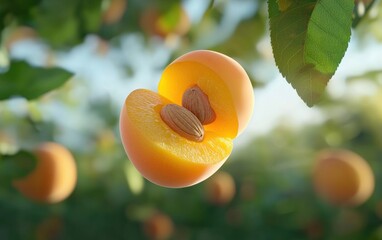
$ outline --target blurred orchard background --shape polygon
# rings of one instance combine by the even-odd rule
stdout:
[[[78,170],[78,180],[74,192],[64,201],[54,204],[42,204],[25,198],[9,184],[0,183],[0,239],[260,239],[382,239],[382,102],[382,1],[373,1],[372,8],[355,9],[367,12],[353,32],[348,49],[322,100],[314,107],[308,108],[294,90],[280,75],[273,58],[269,34],[267,4],[266,0],[195,0],[173,1],[133,0],[0,0],[1,51],[0,56],[0,155],[11,155],[21,149],[29,151],[41,142],[54,141],[66,146],[75,157]],[[251,79],[255,94],[255,110],[249,128],[236,140],[233,153],[224,165],[213,177],[197,185],[182,189],[169,189],[157,186],[142,178],[129,161],[120,142],[118,123],[119,113],[126,96],[134,89],[147,88],[155,91],[163,69],[178,56],[196,49],[208,49],[221,52],[235,59],[244,67]],[[326,148],[346,148],[362,156],[372,168],[375,178],[375,190],[366,202],[353,207],[333,205],[321,198],[314,190],[312,179],[314,160],[317,152]],[[26,97],[38,82],[56,81],[45,93],[36,97]],[[12,88],[10,81],[24,83],[24,97],[8,96]],[[5,75],[13,65],[12,79],[6,80]],[[210,190],[221,185],[221,191]]]

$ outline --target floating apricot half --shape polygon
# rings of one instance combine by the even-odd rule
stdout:
[[[130,160],[142,175],[152,182],[162,186],[171,187],[184,187],[193,185],[206,179],[219,169],[229,156],[232,150],[233,145],[232,141],[247,125],[253,109],[253,90],[248,77],[245,72],[237,62],[230,58],[217,52],[200,50],[187,54],[171,63],[164,71],[159,84],[159,93],[141,89],[133,91],[126,99],[120,115],[120,132],[123,145]]]
[[[360,156],[352,151],[341,149],[335,150],[322,150],[317,156],[313,176],[314,186],[317,193],[319,195],[330,203],[337,205],[342,205],[353,206],[361,204],[367,200],[372,194],[374,190],[374,174],[368,163]]]
[[[14,180],[13,184],[15,188],[28,198],[39,202],[48,203],[56,203],[61,201],[68,197],[71,194],[75,187],[77,179],[77,173],[75,161],[72,155],[67,148],[59,144],[51,142],[47,142],[39,145],[35,151],[37,162],[35,169],[26,176],[19,179]]]

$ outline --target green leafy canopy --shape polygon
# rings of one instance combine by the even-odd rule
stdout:
[[[318,102],[328,82],[335,72],[346,51],[351,34],[352,16],[354,5],[354,0],[343,0],[339,1],[327,0],[268,0],[268,7],[270,22],[272,47],[275,60],[280,72],[293,87],[308,106],[312,106]]]
[[[10,182],[15,179],[24,177],[30,173],[36,166],[37,162],[37,158],[32,152],[25,150],[20,150],[16,153],[11,155],[0,155],[0,179],[3,181]]]
[[[68,71],[58,67],[47,68],[39,67],[32,66],[25,61],[13,60],[10,65],[8,70],[4,73],[0,73],[0,100],[4,100],[8,99],[12,97],[19,96],[23,97],[29,100],[35,99],[48,92],[63,85],[73,74]]]

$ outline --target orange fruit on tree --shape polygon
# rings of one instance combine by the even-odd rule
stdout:
[[[234,138],[243,131],[248,124],[253,111],[254,99],[253,90],[249,79],[243,68],[232,58],[217,52],[205,50],[198,50],[186,54],[178,58],[165,68],[159,83],[158,93],[149,90],[141,89],[136,90],[129,94],[122,108],[120,118],[120,132],[123,145],[130,160],[142,175],[152,182],[162,186],[171,187],[184,187],[193,185],[204,180],[216,172],[229,156],[232,150]]]
[[[160,240],[169,239],[172,235],[174,231],[174,225],[172,220],[168,215],[161,213],[155,213],[149,217],[144,223],[144,231],[147,236],[151,239],[156,240]]]
[[[355,206],[364,203],[372,194],[374,190],[374,175],[372,170],[367,161],[357,154],[351,151],[343,149],[327,149],[318,153],[314,167],[313,178],[314,187],[317,194],[330,203],[337,205]]]
[[[63,232],[64,224],[62,219],[58,216],[50,216],[42,221],[37,227],[36,230],[36,240],[60,239]]]
[[[26,197],[35,201],[46,203],[55,203],[65,200],[73,191],[77,181],[77,170],[75,161],[70,151],[65,147],[57,143],[50,142],[46,142],[41,144],[35,149],[35,153],[37,161],[36,166],[29,174],[13,181],[13,186]]]
[[[10,50],[14,44],[15,44],[18,42],[31,39],[37,39],[38,35],[34,29],[30,27],[26,26],[19,26],[14,29],[11,30],[8,36],[5,37],[4,44],[7,50]]]
[[[158,8],[152,7],[145,9],[140,17],[140,25],[144,32],[146,32],[148,35],[162,37],[160,38],[165,38],[170,35],[181,36],[185,35],[189,30],[191,25],[190,20],[187,13],[182,6],[177,5],[171,9],[166,13],[159,10]]]
[[[225,172],[218,172],[215,174],[210,178],[206,181],[206,188],[205,188],[207,199],[211,203],[219,205],[223,205],[229,203],[233,198],[236,192],[235,182],[233,178],[229,173]]]
[[[108,24],[112,24],[116,23],[121,20],[126,10],[127,4],[127,0],[106,0],[106,7],[102,14],[102,19],[103,23]]]

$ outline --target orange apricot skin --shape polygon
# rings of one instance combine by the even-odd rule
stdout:
[[[46,142],[41,144],[36,148],[35,152],[37,160],[37,164],[34,170],[24,177],[13,181],[13,186],[26,197],[37,202],[48,203],[57,203],[67,198],[74,190],[77,180],[77,169],[74,158],[67,148],[59,144],[51,142]]]
[[[253,114],[254,102],[254,92],[249,77],[241,65],[236,61],[230,57],[221,53],[209,50],[196,50],[185,54],[174,60],[167,68],[179,63],[194,62],[202,65],[213,71],[220,79],[222,84],[223,84],[228,88],[230,95],[224,97],[232,99],[233,105],[236,112],[237,122],[237,127],[235,136],[241,134],[248,124]],[[159,83],[158,90],[160,94],[179,104],[173,96],[167,96],[165,84],[160,82],[164,80],[163,77]],[[178,79],[173,79],[173,88],[178,88],[176,81],[182,81]],[[182,93],[187,89],[177,89]],[[200,87],[204,90],[202,86],[198,86]]]
[[[372,170],[366,161],[359,155],[351,151],[343,149],[327,149],[319,152],[316,158],[316,165],[314,166],[313,179],[314,186],[317,193],[319,195],[330,203],[334,205],[355,206],[364,203],[372,194],[374,190],[374,175]]]
[[[129,117],[126,109],[126,105],[124,105],[121,111],[120,118],[120,130],[122,142],[126,153],[133,164],[142,175],[151,182],[164,187],[175,188],[179,188],[191,186],[204,180],[210,176],[221,167],[228,157],[216,163],[200,163],[189,161],[176,161],[178,160],[173,158],[161,157],[167,155],[163,150],[150,144],[145,137],[135,127]]]

